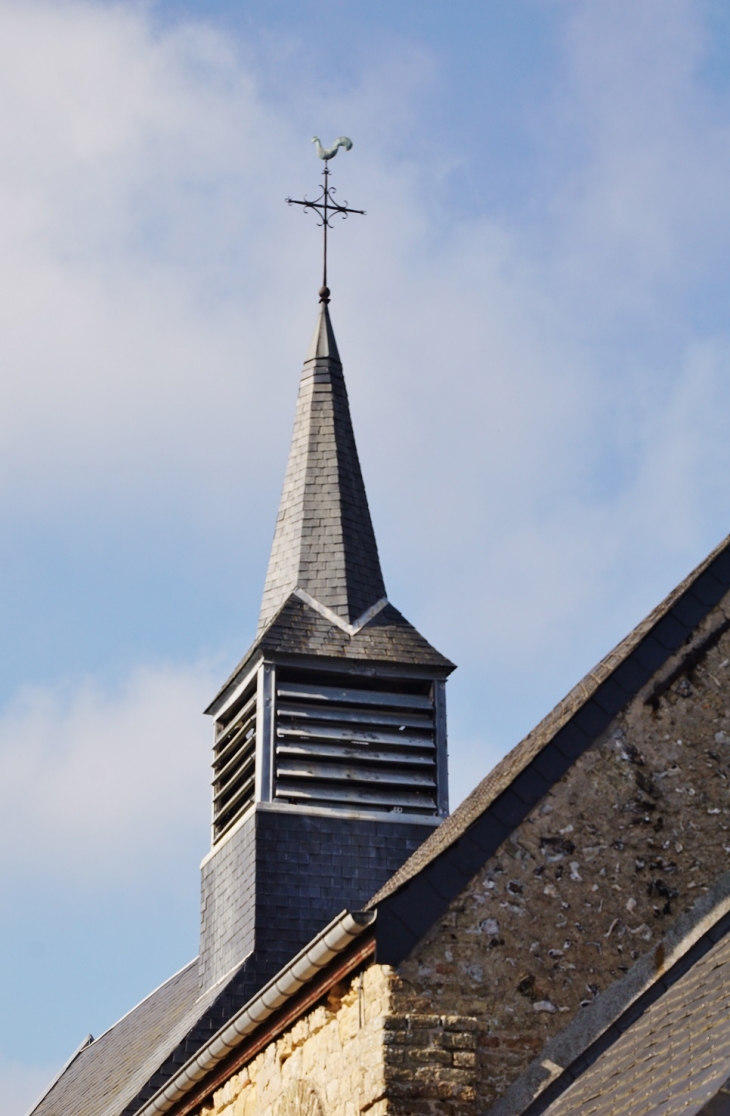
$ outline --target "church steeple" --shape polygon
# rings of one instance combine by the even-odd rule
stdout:
[[[326,162],[352,142],[343,138],[321,154],[325,162],[323,193],[318,201],[295,202],[320,215],[324,236],[324,279],[316,328],[303,368],[291,446],[255,641],[206,711],[214,717],[212,848],[202,865],[201,984],[208,988],[240,965],[240,995],[254,991],[344,907],[359,910],[448,813],[445,683],[453,668],[388,601],[356,447],[342,367],[329,313],[326,273],[327,230],[331,216],[362,212],[334,202]]]
[[[259,628],[254,644],[206,711],[216,720],[213,765],[213,847],[203,866],[203,916],[201,934],[201,981],[208,987],[251,953],[245,980],[256,983],[345,906],[354,910],[378,889],[448,812],[445,682],[453,668],[387,600],[353,432],[342,367],[327,305],[324,298],[301,378],[292,442],[265,586]]]
[[[343,372],[327,303],[324,299],[302,373],[293,436],[264,591],[258,631],[260,635],[293,592],[347,631],[362,624],[386,603],[385,588],[353,431]]]

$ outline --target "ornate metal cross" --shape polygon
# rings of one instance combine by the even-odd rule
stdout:
[[[318,197],[311,201],[307,199],[299,200],[288,197],[284,200],[290,205],[294,204],[302,206],[305,211],[314,210],[319,218],[318,225],[323,228],[323,282],[319,293],[321,302],[329,303],[330,291],[327,284],[328,229],[332,228],[331,221],[337,214],[345,219],[352,213],[365,215],[365,211],[348,207],[346,200],[343,205],[335,200],[336,188],[329,186],[329,160],[335,156],[339,147],[349,150],[353,142],[346,137],[341,137],[328,149],[323,149],[318,138],[314,137],[312,142],[317,144],[317,154],[324,162],[322,191]]]

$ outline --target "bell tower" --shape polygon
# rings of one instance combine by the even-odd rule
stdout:
[[[445,683],[453,668],[388,601],[357,452],[342,367],[329,312],[329,290],[323,285],[317,323],[302,372],[292,440],[264,590],[255,642],[206,710],[214,720],[212,848],[202,864],[201,983],[205,989],[235,974],[242,994],[251,995],[343,908],[360,909],[448,814]]]

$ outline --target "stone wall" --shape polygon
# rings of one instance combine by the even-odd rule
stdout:
[[[730,864],[730,632],[704,650],[701,643],[723,621],[723,612],[715,609],[692,640],[703,654],[691,656],[685,647],[612,724],[596,745],[586,752],[506,842],[399,967],[390,1011],[400,1016],[459,1014],[475,1020],[477,1111],[483,1111],[533,1059],[547,1040],[656,942],[681,911],[688,908]]]
[[[272,1042],[239,1073],[231,1078],[214,1096],[212,1105],[202,1109],[201,1116],[290,1116],[356,1116],[366,1112],[373,1116],[384,1114],[385,1077],[382,1053],[385,1023],[389,1008],[389,973],[384,967],[372,965],[331,991],[324,1001],[305,1015],[288,1031]]]
[[[417,1015],[399,1016],[391,1012],[392,969],[374,964],[328,993],[327,998],[274,1041],[215,1093],[212,1103],[203,1108],[198,1116],[398,1116],[406,1114],[465,1116],[474,1111],[477,1020],[458,1016]]]

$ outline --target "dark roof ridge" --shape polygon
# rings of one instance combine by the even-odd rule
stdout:
[[[379,959],[396,965],[471,878],[550,788],[678,649],[730,589],[730,539],[729,535],[548,714],[486,777],[462,803],[412,855],[367,905],[379,907]],[[449,861],[447,874],[436,862],[447,853]]]
[[[688,969],[730,932],[730,872],[725,872],[714,886],[687,911],[680,915],[655,947],[637,961],[625,974],[610,985],[563,1029],[550,1039],[537,1057],[488,1110],[488,1116],[538,1116],[611,1046],[641,1015],[680,979]]]

